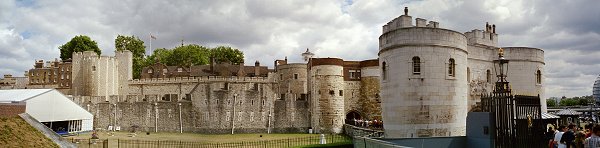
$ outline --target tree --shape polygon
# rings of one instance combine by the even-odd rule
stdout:
[[[554,107],[558,104],[556,104],[556,100],[549,99],[545,102],[547,103],[547,107]]]
[[[118,35],[116,39],[115,40],[115,48],[117,51],[121,51],[128,50],[132,52],[133,56],[133,65],[132,69],[133,73],[133,77],[134,79],[138,79],[140,78],[140,74],[143,68],[143,67],[147,66],[145,61],[144,63],[144,59],[145,51],[146,46],[144,46],[144,42],[138,38],[132,35],[133,36],[126,36]]]
[[[219,63],[222,62],[228,61],[234,64],[238,64],[243,63],[244,59],[244,55],[243,52],[237,49],[234,49],[230,47],[226,46],[218,46],[218,47],[211,49],[211,57],[215,58],[215,61]]]
[[[93,51],[97,53],[99,55],[101,55],[101,51],[98,47],[96,42],[92,40],[87,36],[83,35],[79,35],[74,37],[68,42],[63,45],[59,46],[60,52],[61,52],[60,57],[63,60],[71,59],[72,57],[72,53],[74,52]]]
[[[173,63],[170,64],[172,65],[186,66],[197,65],[202,65],[209,64],[210,49],[199,45],[193,44],[188,44],[190,45],[179,46],[172,50],[171,59],[173,59]]]

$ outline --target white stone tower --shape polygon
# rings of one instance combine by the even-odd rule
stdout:
[[[312,111],[311,114],[311,127],[313,127],[317,133],[341,133],[343,129],[344,119],[345,116],[344,111],[344,100],[343,93],[345,84],[343,74],[343,60],[336,58],[311,58],[308,64],[309,68],[309,82],[311,83],[310,92],[310,103]]]
[[[459,32],[440,28],[438,23],[431,21],[427,24],[425,19],[416,18],[416,26],[412,26],[412,17],[407,15],[407,11],[405,8],[405,14],[395,19],[383,26],[383,33],[380,37],[379,65],[381,69],[381,94],[382,116],[384,123],[386,138],[419,137],[452,136],[460,136],[465,134],[467,107],[467,82],[466,78],[467,60],[467,41],[465,35]]]

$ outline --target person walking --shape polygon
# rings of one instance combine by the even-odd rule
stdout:
[[[575,148],[574,146],[575,134],[576,130],[577,132],[576,126],[574,124],[570,124],[569,126],[568,124],[568,130],[563,133],[561,138],[560,143],[564,143],[566,144],[566,148]]]
[[[561,124],[557,130],[557,132],[554,137],[554,143],[557,148],[566,148],[566,144],[561,142],[562,140],[563,135],[566,130],[567,132],[567,130],[566,126],[562,126]]]

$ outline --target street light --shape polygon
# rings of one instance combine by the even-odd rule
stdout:
[[[510,93],[511,89],[506,79],[508,71],[508,66],[509,60],[504,59],[504,51],[501,47],[497,50],[499,51],[498,55],[499,59],[493,61],[494,63],[494,70],[498,79],[495,87],[494,92],[499,93]]]

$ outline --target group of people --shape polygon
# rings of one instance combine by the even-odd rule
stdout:
[[[600,147],[600,124],[587,124],[585,127],[585,131],[572,124],[567,126],[561,125],[555,130],[552,128],[548,129],[546,136],[549,141],[549,148],[595,148]]]
[[[361,127],[365,127],[378,128],[382,128],[383,126],[383,122],[380,120],[368,120],[356,119],[352,119],[353,125]]]

